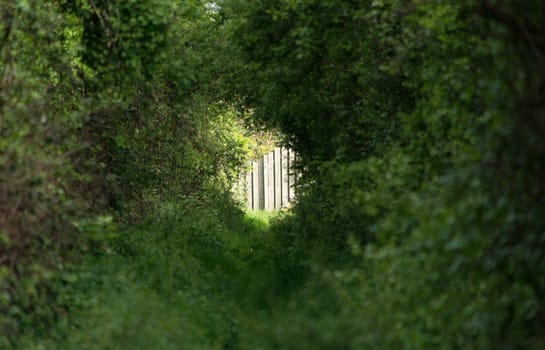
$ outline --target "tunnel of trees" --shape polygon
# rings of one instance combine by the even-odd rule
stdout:
[[[0,349],[545,349],[545,57],[545,2],[539,0],[243,0],[0,0]],[[290,209],[272,213],[246,212],[232,189],[251,160],[270,151],[276,143],[297,153],[297,200]]]

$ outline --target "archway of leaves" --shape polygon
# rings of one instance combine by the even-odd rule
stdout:
[[[543,329],[545,285],[544,188],[545,154],[545,6],[542,1],[442,0],[436,1],[244,0],[202,1],[152,0],[0,0],[0,347],[15,348],[40,343],[51,330],[69,344],[93,344],[93,338],[106,342],[162,338],[166,349],[183,340],[197,348],[426,348],[539,349],[545,346]],[[276,218],[270,227],[245,218],[228,193],[244,166],[260,147],[247,133],[272,130],[298,154],[299,193],[293,210]],[[184,339],[172,330],[165,338],[150,331],[149,338],[113,337],[132,328],[132,321],[112,323],[69,337],[60,324],[74,325],[76,313],[91,309],[88,320],[111,317],[107,310],[81,302],[83,285],[113,286],[102,294],[120,314],[125,301],[115,284],[123,280],[133,302],[150,301],[136,314],[161,316],[184,329]],[[109,264],[127,267],[110,280],[93,279]],[[162,303],[167,299],[194,313],[169,313]],[[148,273],[137,289],[129,276]]]

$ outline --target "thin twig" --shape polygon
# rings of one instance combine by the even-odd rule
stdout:
[[[109,27],[109,26],[106,25],[106,22],[103,17],[100,11],[93,0],[88,0],[89,4],[90,4],[99,20],[102,27],[105,33],[106,37],[108,37],[108,39],[111,35],[111,31]]]

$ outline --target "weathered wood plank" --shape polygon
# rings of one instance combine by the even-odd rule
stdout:
[[[272,151],[262,157],[258,160],[251,162],[251,170],[240,176],[239,183],[233,186],[233,191],[246,198],[248,209],[259,210],[278,210],[289,205],[295,196],[295,183],[298,176],[293,165],[296,156],[293,151],[281,147],[277,147]]]
[[[266,196],[266,207],[265,209],[270,211],[274,210],[274,161],[273,152],[269,152],[265,157],[268,165],[266,175],[267,179]]]
[[[264,205],[263,209],[265,210],[269,210],[269,186],[270,188],[269,179],[269,167],[270,163],[269,161],[268,154],[267,154],[263,156],[263,163],[264,167],[263,168],[263,179],[264,187],[263,191],[264,197]]]
[[[265,180],[264,171],[264,158],[261,158],[258,162],[258,193],[259,203],[257,209],[262,210],[266,209],[265,208],[265,187],[264,178]]]

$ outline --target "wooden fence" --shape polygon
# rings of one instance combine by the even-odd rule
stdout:
[[[277,210],[288,206],[295,196],[295,181],[297,176],[293,165],[295,162],[296,156],[293,151],[286,148],[278,147],[272,151],[265,155],[260,159],[252,162],[251,166],[251,170],[241,177],[241,182],[238,187],[238,191],[243,193],[248,208],[254,210],[266,210],[268,211]]]

